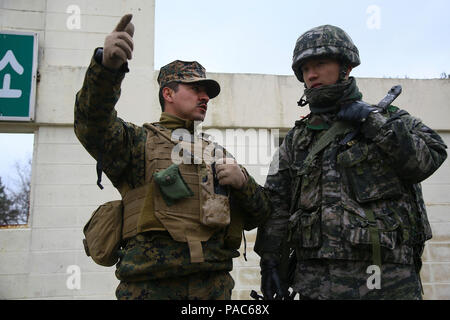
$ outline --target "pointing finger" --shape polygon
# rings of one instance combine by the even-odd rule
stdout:
[[[131,22],[132,16],[132,14],[125,14],[121,19],[114,30],[115,31],[125,31],[125,30],[130,22]],[[133,33],[134,31],[134,25],[133,27]]]
[[[125,33],[126,32],[132,37],[133,37],[135,28],[134,29],[134,24],[130,22],[129,22],[125,29]]]

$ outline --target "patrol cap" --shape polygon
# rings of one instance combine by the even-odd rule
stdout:
[[[209,97],[211,99],[217,96],[220,92],[220,87],[219,83],[212,79],[206,78],[206,70],[201,64],[196,61],[187,61],[175,60],[161,68],[157,80],[161,89],[167,84],[171,82],[188,83],[200,83],[206,87],[206,90]]]

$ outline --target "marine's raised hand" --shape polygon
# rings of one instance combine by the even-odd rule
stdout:
[[[102,64],[106,67],[112,69],[117,70],[125,63],[132,58],[132,54],[134,47],[133,40],[134,30],[134,26],[132,22],[132,14],[125,14],[121,19],[114,30],[105,38],[103,55]]]

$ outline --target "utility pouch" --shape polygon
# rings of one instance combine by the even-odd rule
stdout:
[[[122,238],[122,226],[123,222],[122,218],[123,212],[123,205],[121,200],[114,200],[101,205],[95,210],[90,219],[84,227],[83,232],[85,236],[83,240],[84,247],[87,255],[91,257],[97,264],[109,267],[117,263],[119,258],[118,253]]]
[[[400,197],[402,190],[402,185],[397,175],[394,170],[385,160],[379,156],[377,151],[372,149],[373,147],[363,143],[357,143],[347,150],[337,155],[337,163],[344,169],[344,173],[348,178],[351,186],[356,198],[359,203],[365,203],[381,199],[394,199]]]
[[[296,244],[304,248],[317,248],[321,246],[321,220],[320,216],[319,209],[314,210],[316,211],[309,212],[299,209],[290,217],[289,222],[289,227],[288,240],[295,245]]]
[[[200,220],[203,225],[220,228],[229,225],[230,221],[230,210],[229,201],[228,197],[222,195],[214,194],[209,194],[206,198],[206,200],[203,204],[201,210],[201,215]]]
[[[173,164],[167,168],[153,174],[154,180],[159,187],[162,196],[167,206],[171,206],[177,201],[181,199],[193,196],[194,194],[184,180],[180,172],[177,164]]]
[[[200,221],[203,225],[220,228],[225,227],[230,224],[230,206],[228,192],[221,192],[219,191],[218,181],[214,178],[215,174],[214,166],[204,166],[200,175],[201,196],[200,199]]]

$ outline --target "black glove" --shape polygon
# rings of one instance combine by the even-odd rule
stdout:
[[[378,110],[372,106],[364,102],[360,101],[358,101],[345,105],[343,105],[337,115],[338,120],[349,121],[349,122],[360,123],[364,122],[366,120],[370,113],[374,112],[378,112]]]
[[[263,294],[265,300],[284,299],[285,295],[283,291],[281,281],[278,272],[278,263],[275,259],[267,258],[262,258],[260,263],[261,271],[261,290]]]

